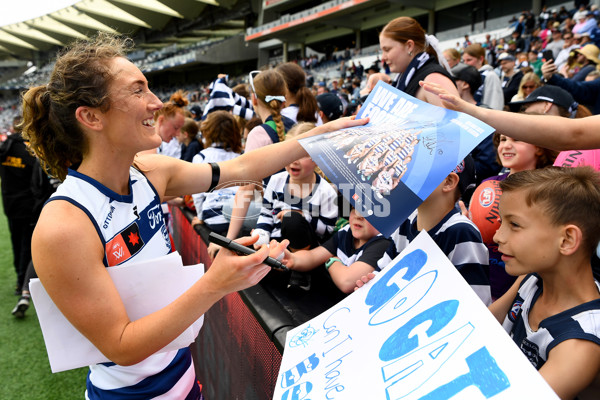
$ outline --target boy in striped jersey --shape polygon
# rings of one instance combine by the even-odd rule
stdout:
[[[590,259],[600,241],[600,175],[587,167],[569,168],[548,168],[514,173],[500,184],[503,192],[499,205],[501,225],[494,237],[509,274],[520,277],[506,293],[489,307],[491,311],[526,356],[558,395],[563,399],[598,399],[600,391],[600,284],[594,280]]]
[[[491,297],[489,278],[489,263],[487,247],[483,244],[481,235],[477,228],[466,216],[462,215],[456,204],[461,195],[475,183],[473,159],[469,156],[449,174],[441,184],[437,187],[408,219],[401,224],[391,237],[394,243],[389,247],[387,253],[377,262],[381,270],[385,267],[418,235],[421,230],[425,229],[485,304],[490,305]]]

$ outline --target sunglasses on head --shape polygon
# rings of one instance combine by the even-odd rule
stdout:
[[[252,92],[256,94],[256,92],[253,81],[255,76],[259,74],[261,72],[257,70],[256,70],[249,72],[249,81],[252,91]]]

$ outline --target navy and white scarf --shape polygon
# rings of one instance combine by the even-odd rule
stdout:
[[[410,81],[417,71],[430,59],[430,55],[426,52],[421,52],[414,57],[409,64],[406,70],[399,78],[396,84],[396,88],[404,92]]]

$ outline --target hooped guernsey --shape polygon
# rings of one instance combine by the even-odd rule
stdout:
[[[49,201],[62,200],[67,201],[86,213],[95,227],[105,249],[104,263],[106,268],[131,262],[156,258],[172,252],[171,242],[163,218],[159,197],[154,187],[140,171],[130,167],[129,195],[119,195],[95,180],[74,170],[69,170],[66,179]],[[92,364],[87,379],[86,399],[158,398],[165,399],[198,399],[200,395],[189,347],[178,350],[155,354],[132,366],[120,366],[113,363]]]

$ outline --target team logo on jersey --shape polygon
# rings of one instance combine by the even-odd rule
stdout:
[[[119,265],[133,256],[145,245],[140,234],[137,222],[134,222],[124,230],[118,234],[106,244],[105,250],[109,266]]]
[[[517,298],[513,304],[508,314],[509,320],[514,323],[516,320],[521,310],[521,309],[523,302],[521,299]]]

